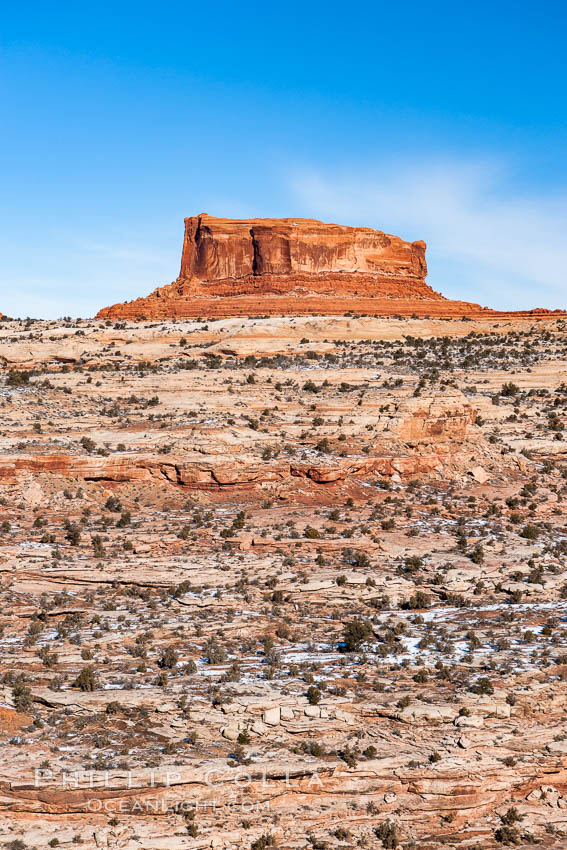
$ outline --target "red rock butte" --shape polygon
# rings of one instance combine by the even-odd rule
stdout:
[[[232,220],[203,214],[185,219],[185,233],[179,278],[171,284],[158,288],[148,296],[102,309],[96,318],[124,318],[134,320],[181,318],[221,318],[235,316],[280,315],[339,315],[348,312],[377,315],[486,316],[503,315],[471,303],[446,299],[427,284],[426,246],[423,241],[410,242],[371,228],[327,224],[311,219],[262,219]],[[546,315],[550,311],[526,311],[525,316]]]

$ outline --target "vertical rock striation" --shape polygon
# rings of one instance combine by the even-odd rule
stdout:
[[[397,237],[367,228],[344,226],[303,219],[228,220],[203,214],[185,219],[185,235],[179,280],[190,280],[196,278],[202,281],[237,280],[250,276],[281,275],[290,276],[289,285],[293,287],[293,275],[323,275],[335,273],[352,274],[365,273],[376,277],[377,289],[380,277],[391,276],[424,281],[427,271],[425,259],[425,242],[408,243]],[[350,289],[355,282],[349,279],[343,285]],[[335,284],[328,288],[333,293],[338,290]]]

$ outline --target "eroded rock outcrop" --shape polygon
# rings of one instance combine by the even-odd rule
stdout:
[[[352,312],[367,315],[489,318],[494,316],[527,318],[544,317],[551,313],[547,310],[533,310],[516,313],[499,313],[477,304],[445,298],[426,284],[425,241],[410,242],[368,227],[352,227],[299,218],[234,219],[218,218],[205,213],[185,219],[185,234],[179,277],[171,284],[160,287],[146,297],[102,309],[96,316],[100,319],[122,319],[223,318],[235,316],[338,315]]]
[[[175,316],[249,314],[265,308],[270,314],[309,311],[334,312],[348,310],[350,305],[343,303],[326,303],[326,298],[353,299],[386,298],[443,301],[425,282],[427,271],[424,241],[410,242],[370,228],[326,224],[312,219],[264,219],[232,220],[203,214],[185,219],[185,236],[179,277],[173,284],[157,289],[150,296],[101,310],[97,317],[160,318]],[[249,297],[258,295],[267,296],[267,303],[260,302]],[[223,300],[248,298],[242,302]],[[302,305],[304,298],[310,299],[308,306]]]
[[[324,461],[314,464],[283,464],[268,466],[244,459],[237,463],[223,456],[207,462],[179,460],[163,461],[154,457],[122,458],[85,458],[69,455],[54,455],[32,456],[28,455],[6,456],[0,459],[0,482],[16,483],[24,473],[60,475],[66,478],[115,483],[146,482],[160,485],[174,484],[193,489],[238,487],[269,482],[286,482],[291,478],[304,478],[316,483],[330,483],[356,476],[362,477],[376,473],[386,476],[397,474],[403,478],[421,475],[438,477],[464,462],[445,446],[442,450],[422,454],[384,455],[372,458]],[[470,465],[472,459],[468,458],[466,464]]]
[[[148,296],[101,309],[96,318],[143,320],[178,318],[223,318],[236,316],[339,315],[351,312],[367,315],[383,315],[490,318],[495,316],[529,318],[548,316],[549,310],[534,310],[515,313],[498,313],[477,304],[447,299],[426,284],[427,267],[425,258],[426,244],[422,241],[410,242],[371,228],[328,224],[312,219],[258,219],[236,220],[202,214],[185,219],[185,233],[179,278],[171,284],[158,288]]]
[[[460,391],[447,389],[444,395],[436,394],[423,397],[418,396],[406,399],[394,406],[394,410],[383,415],[381,424],[384,430],[398,437],[411,446],[420,443],[433,443],[446,442],[458,446],[466,439],[470,424],[474,424],[476,412],[473,406]]]
[[[439,476],[460,468],[470,469],[473,455],[462,451],[477,413],[460,391],[453,390],[445,397],[435,394],[420,398],[407,399],[380,413],[376,423],[378,438],[370,456],[343,458],[322,454],[316,462],[278,462],[266,464],[246,452],[240,452],[237,457],[214,453],[205,459],[198,453],[185,453],[174,459],[140,454],[102,456],[98,455],[79,456],[72,454],[4,454],[0,459],[0,482],[16,482],[24,473],[49,474],[92,481],[120,483],[145,481],[157,484],[174,484],[189,488],[204,489],[288,481],[292,478],[303,478],[318,484],[341,481],[353,476],[360,477],[376,474],[406,478],[422,475]]]
[[[424,242],[409,242],[370,228],[341,226],[308,219],[271,219],[229,220],[203,214],[185,219],[185,237],[179,280],[213,281],[277,275],[311,274],[320,276],[330,273],[366,273],[377,276],[411,277],[423,281],[427,273]]]

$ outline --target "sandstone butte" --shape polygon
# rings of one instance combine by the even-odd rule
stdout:
[[[422,241],[409,242],[378,230],[324,223],[311,219],[260,219],[234,220],[202,214],[185,219],[185,233],[179,278],[169,285],[158,288],[148,296],[100,310],[96,318],[142,320],[177,318],[220,318],[236,316],[275,315],[339,315],[348,312],[378,315],[413,315],[439,317],[471,316],[482,317],[507,316],[472,303],[449,300],[427,285],[426,244]],[[550,315],[547,309],[509,315],[532,317]]]

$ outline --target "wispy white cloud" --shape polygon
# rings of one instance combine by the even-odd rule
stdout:
[[[291,185],[299,206],[307,213],[326,220],[371,226],[412,239],[424,239],[428,244],[429,283],[444,294],[501,308],[517,308],[538,306],[567,307],[567,190],[524,193],[511,182],[509,168],[497,161],[432,161],[394,161],[381,168],[361,167],[356,171],[329,174],[316,168],[299,169],[292,176]]]

